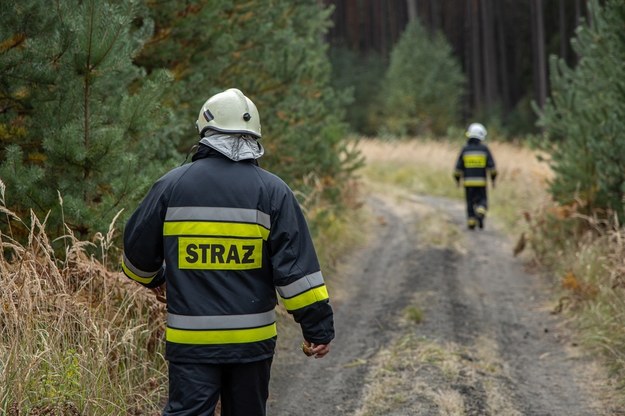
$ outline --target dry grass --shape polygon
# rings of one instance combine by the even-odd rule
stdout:
[[[11,227],[0,233],[3,255],[0,259],[0,308],[0,413],[8,415],[159,415],[166,384],[166,365],[161,352],[164,327],[164,308],[149,292],[109,268],[115,266],[103,263],[88,253],[94,251],[108,254],[114,231],[112,227],[107,235],[96,236],[95,243],[76,240],[69,232],[65,239],[65,261],[57,260],[45,230],[45,223],[33,215],[26,223],[2,206],[2,215],[11,220],[12,227],[24,227],[29,230],[27,243],[20,243],[11,238]]]
[[[619,226],[616,221],[607,221],[580,215],[573,210],[564,214],[560,206],[557,210],[549,209],[539,213],[530,219],[532,233],[530,239],[537,262],[552,272],[556,282],[560,287],[560,298],[553,313],[564,313],[571,317],[580,330],[581,338],[586,346],[601,355],[612,374],[609,381],[621,391],[620,397],[608,397],[609,401],[625,406],[625,333],[623,324],[625,320],[625,228]]]
[[[505,382],[507,375],[499,357],[499,353],[488,340],[479,340],[472,349],[452,343],[441,344],[429,339],[415,337],[407,326],[403,336],[396,339],[390,347],[378,353],[373,362],[373,373],[368,377],[370,381],[366,388],[362,407],[356,412],[356,416],[379,416],[389,414],[434,414],[450,416],[463,416],[469,414],[475,414],[471,409],[477,405],[489,414],[520,416],[520,412],[515,409],[511,392]],[[479,389],[475,397],[469,393],[474,389]]]

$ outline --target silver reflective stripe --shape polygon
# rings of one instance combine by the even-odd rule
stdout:
[[[486,181],[486,177],[465,177],[464,180],[466,182],[484,182]]]
[[[156,275],[160,269],[152,272],[149,272],[143,271],[139,269],[130,262],[125,253],[124,254],[123,261],[125,266],[133,273],[138,276],[144,278],[148,278],[152,277]]]
[[[270,216],[267,214],[258,210],[238,208],[210,207],[168,207],[166,215],[165,221],[184,221],[188,220],[193,221],[213,221],[236,222],[256,223],[268,229],[271,228]]]
[[[462,155],[465,156],[486,156],[486,152],[482,151],[467,151]]]
[[[307,275],[288,285],[284,286],[277,286],[277,290],[281,297],[286,298],[291,298],[312,288],[324,284],[324,280],[321,272],[319,271],[314,273]]]
[[[167,320],[167,326],[172,328],[194,330],[228,329],[254,328],[269,325],[275,322],[276,318],[274,309],[260,314],[233,315],[199,316],[180,315],[169,313]]]

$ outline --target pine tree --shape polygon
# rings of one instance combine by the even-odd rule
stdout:
[[[0,120],[0,135],[8,143],[0,171],[0,177],[7,184],[7,202],[23,211],[32,208],[42,215],[51,212],[47,227],[62,234],[61,221],[83,235],[91,235],[97,231],[106,230],[112,218],[124,207],[133,206],[157,173],[163,171],[162,161],[172,154],[171,147],[155,133],[163,121],[163,115],[156,112],[166,79],[163,71],[157,71],[149,77],[131,59],[152,33],[152,25],[139,1],[62,1],[42,6],[40,1],[11,0],[4,6],[17,12],[12,15],[2,14],[2,38],[5,43],[13,39],[21,40],[20,46],[0,49],[2,55],[1,76],[3,111]]]
[[[408,25],[392,52],[389,66],[381,90],[383,106],[381,122],[382,130],[395,135],[406,135],[429,134],[441,135],[446,133],[447,129],[458,122],[461,99],[464,93],[465,79],[459,64],[453,55],[449,44],[442,34],[438,33],[430,36],[416,19]]]
[[[202,0],[189,5],[187,1],[178,0],[152,6],[152,13],[156,23],[155,36],[146,46],[138,60],[145,68],[168,68],[176,77],[175,87],[168,99],[178,122],[167,131],[182,152],[196,143],[197,133],[192,126],[202,104],[210,95],[232,87],[239,88],[254,101],[260,111],[263,136],[261,141],[267,150],[260,164],[275,171],[293,186],[303,190],[303,178],[310,175],[321,179],[328,189],[336,188],[349,167],[350,157],[345,149],[342,110],[346,97],[330,88],[330,66],[323,37],[328,28],[330,11],[320,6],[318,2],[281,0],[252,0],[244,2],[235,2],[224,0]]]
[[[556,175],[551,185],[551,192],[556,200],[564,204],[580,202],[587,213],[610,210],[618,213],[621,220],[625,220],[624,204],[625,200],[625,92],[625,33],[622,28],[625,17],[625,3],[619,0],[609,0],[601,7],[596,0],[589,3],[590,22],[579,27],[572,45],[579,58],[576,68],[569,68],[563,60],[551,57],[551,72],[552,94],[540,116],[539,122],[544,128],[553,145],[551,151],[553,168]]]

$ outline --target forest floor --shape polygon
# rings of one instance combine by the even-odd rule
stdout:
[[[322,359],[309,359],[300,351],[301,336],[297,325],[286,318],[282,324],[273,368],[267,415],[280,416],[350,415],[358,416],[377,415],[576,416],[625,415],[625,411],[608,407],[602,402],[605,374],[582,350],[562,315],[552,313],[557,303],[547,280],[529,269],[527,259],[513,256],[514,242],[489,218],[483,230],[466,230],[464,205],[460,201],[439,197],[412,195],[386,188],[384,192],[371,192],[364,203],[369,214],[368,235],[343,261],[336,276],[331,277],[330,294],[335,313],[336,336],[330,354]]]

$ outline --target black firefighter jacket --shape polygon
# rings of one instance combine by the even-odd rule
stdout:
[[[266,359],[273,355],[277,336],[275,310],[278,293],[286,309],[301,326],[304,338],[313,343],[329,343],[334,337],[333,316],[328,294],[309,232],[298,203],[289,187],[278,177],[262,169],[253,161],[234,162],[206,146],[201,146],[192,162],[172,170],[157,181],[127,223],[124,234],[124,255],[121,268],[128,277],[148,287],[155,287],[167,282],[167,301],[166,358],[173,361],[195,363],[243,363]]]
[[[490,173],[491,181],[495,181],[497,174],[494,160],[489,148],[476,138],[470,138],[462,149],[458,157],[454,172],[454,177],[458,182],[462,178],[465,187],[486,187],[487,183],[487,173]]]

